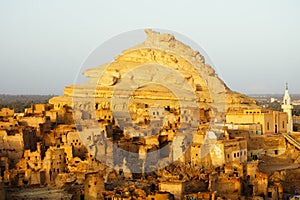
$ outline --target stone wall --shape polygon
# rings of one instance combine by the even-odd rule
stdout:
[[[160,182],[159,185],[159,191],[164,192],[169,192],[174,195],[174,199],[177,200],[183,200],[184,195],[185,191],[185,183],[180,181],[175,181],[171,182]]]

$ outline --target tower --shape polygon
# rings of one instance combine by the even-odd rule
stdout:
[[[293,131],[293,127],[292,112],[293,107],[291,103],[291,98],[289,94],[288,87],[288,83],[286,83],[286,87],[285,94],[283,99],[283,103],[281,107],[284,113],[285,112],[286,112],[288,116],[287,127],[287,131],[288,133],[292,131]]]

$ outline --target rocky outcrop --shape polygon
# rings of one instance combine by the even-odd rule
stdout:
[[[96,103],[110,102],[116,89],[126,90],[138,100],[153,100],[161,101],[160,104],[166,105],[168,101],[177,101],[181,99],[187,99],[197,102],[200,108],[207,110],[211,108],[215,112],[224,112],[230,110],[257,108],[256,102],[252,99],[244,95],[231,91],[217,75],[214,70],[209,64],[205,63],[205,58],[197,51],[175,39],[174,35],[168,34],[163,34],[150,30],[145,30],[147,37],[145,41],[135,46],[123,51],[120,55],[116,56],[113,62],[104,64],[98,67],[86,70],[83,74],[91,80],[86,83],[73,85],[66,87],[63,96],[51,98],[50,103],[57,105],[60,104],[73,106],[74,102],[78,102],[82,103],[93,100]],[[137,89],[141,90],[138,94],[134,93]],[[163,87],[157,87],[158,84]]]

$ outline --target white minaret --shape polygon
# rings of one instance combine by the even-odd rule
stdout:
[[[286,87],[285,94],[283,99],[283,103],[281,107],[282,107],[283,112],[286,112],[288,116],[287,128],[287,132],[289,133],[293,131],[293,127],[292,112],[293,107],[291,103],[291,98],[289,94],[288,87],[288,83],[286,83]]]

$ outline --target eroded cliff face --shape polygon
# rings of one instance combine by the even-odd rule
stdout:
[[[231,91],[217,75],[214,70],[210,65],[205,63],[205,58],[197,51],[175,39],[174,35],[168,34],[163,34],[149,30],[145,30],[147,37],[145,41],[133,47],[123,51],[122,54],[116,57],[114,62],[104,64],[98,67],[86,70],[83,74],[91,80],[86,83],[67,86],[64,91],[64,95],[52,98],[49,102],[55,105],[64,105],[73,106],[74,101],[83,104],[87,101],[94,101],[103,107],[110,108],[112,95],[124,95],[115,93],[116,89],[123,90],[132,95],[137,103],[144,103],[154,107],[157,103],[164,106],[169,106],[181,100],[195,102],[197,103],[199,108],[207,111],[212,110],[211,114],[218,112],[224,113],[227,111],[238,111],[241,109],[257,108],[256,102],[252,99],[244,95]]]

